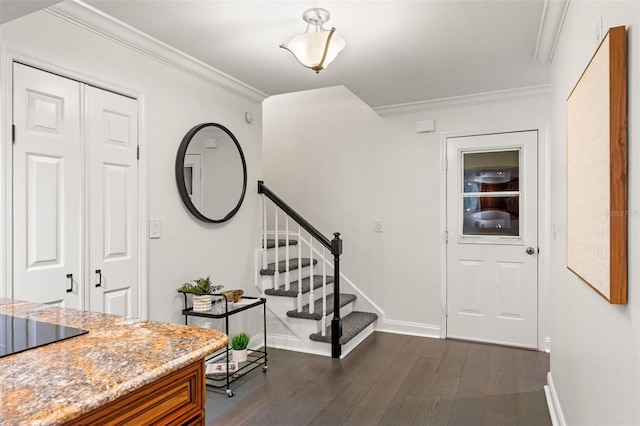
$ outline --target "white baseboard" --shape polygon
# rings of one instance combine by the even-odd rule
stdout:
[[[273,348],[318,355],[331,357],[331,347],[329,344],[325,343],[308,340],[309,341],[303,341],[295,336],[279,335],[269,333],[267,338],[268,340],[268,347]]]
[[[400,321],[385,319],[378,319],[377,324],[375,329],[376,331],[425,337],[436,338],[441,338],[441,327],[438,325],[433,325]]]
[[[550,416],[552,421],[553,426],[566,426],[566,422],[560,404],[554,384],[551,372],[547,374],[547,384],[544,388],[545,393]]]

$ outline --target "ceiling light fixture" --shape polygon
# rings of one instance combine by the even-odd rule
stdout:
[[[322,27],[330,18],[330,14],[328,10],[321,8],[313,8],[303,12],[303,19],[307,24],[307,29],[305,33],[295,37],[288,43],[281,44],[280,47],[285,49],[292,53],[297,60],[304,66],[313,70],[317,74],[331,63],[345,46],[345,41],[340,37],[334,34],[336,30],[333,26],[330,31]]]

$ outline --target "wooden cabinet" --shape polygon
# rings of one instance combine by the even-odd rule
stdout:
[[[154,382],[145,386],[71,422],[67,425],[133,425],[137,426],[146,425],[205,425],[205,390],[204,359]]]

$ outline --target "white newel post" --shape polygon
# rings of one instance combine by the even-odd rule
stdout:
[[[290,290],[290,268],[289,259],[290,255],[289,250],[289,222],[288,217],[285,213],[285,290],[288,291]]]
[[[310,233],[309,245],[310,253],[309,260],[310,258],[310,266],[309,264],[310,271],[309,282],[310,286],[309,299],[309,314],[313,314],[315,309],[314,299],[314,292],[313,269],[313,261],[314,257],[313,248],[313,238]]]
[[[326,336],[326,312],[327,310],[326,301],[326,249],[323,245],[322,260],[322,266],[323,264],[322,272],[322,311],[321,330],[322,336]]]
[[[275,214],[274,221],[274,226],[275,232],[274,236],[275,258],[274,262],[275,268],[273,276],[273,289],[279,289],[279,246],[278,241],[279,237],[278,216],[278,207],[274,205],[274,210]]]

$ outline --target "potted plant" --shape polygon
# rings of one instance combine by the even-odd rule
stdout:
[[[226,297],[229,302],[233,302],[235,303],[239,301],[244,293],[244,291],[240,289],[236,289],[234,290],[230,290],[226,291],[223,293]]]
[[[193,299],[193,311],[200,312],[205,312],[211,310],[212,300],[212,293],[219,290],[224,287],[221,285],[213,285],[209,275],[205,278],[202,277],[192,281],[182,284],[178,291],[192,295]]]
[[[247,348],[250,340],[250,336],[245,332],[241,332],[231,337],[231,346],[233,350],[233,361],[242,362],[247,360]]]

